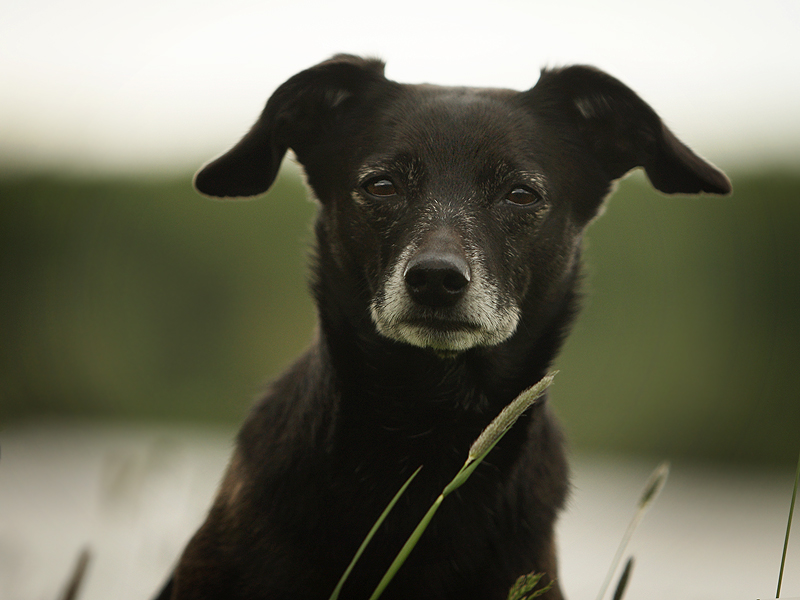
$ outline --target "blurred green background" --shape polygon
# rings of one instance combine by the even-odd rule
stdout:
[[[248,202],[216,202],[199,197],[190,186],[191,175],[167,178],[83,178],[54,175],[5,176],[0,184],[0,423],[63,417],[237,424],[260,389],[307,345],[313,334],[315,315],[306,288],[306,259],[314,210],[297,173],[286,168],[268,197]],[[586,239],[586,305],[558,363],[561,371],[552,398],[575,451],[598,451],[742,463],[795,462],[800,438],[800,311],[800,176],[790,171],[732,173],[733,197],[664,197],[653,191],[639,173],[622,182],[603,217],[591,226]]]

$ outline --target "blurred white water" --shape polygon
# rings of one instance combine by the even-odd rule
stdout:
[[[207,509],[231,449],[234,431],[60,424],[20,427],[0,431],[0,598],[4,600],[56,600],[82,548],[89,546],[92,556],[80,600],[144,600],[152,597]],[[637,557],[627,599],[750,599],[774,597],[793,479],[792,469],[769,471],[736,471],[674,464],[667,486],[633,538],[630,551]],[[574,493],[559,526],[562,586],[571,600],[593,600],[636,504],[644,482],[655,463],[583,456],[574,459]],[[782,596],[800,596],[800,532],[790,542]]]

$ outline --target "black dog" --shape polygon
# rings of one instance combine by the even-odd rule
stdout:
[[[729,193],[728,178],[681,143],[634,92],[603,72],[583,66],[543,71],[537,85],[527,92],[398,84],[384,78],[382,62],[341,55],[298,74],[277,89],[255,126],[235,147],[200,170],[194,183],[201,193],[217,197],[255,196],[269,190],[286,150],[292,148],[319,203],[312,287],[319,313],[319,334],[307,353],[274,383],[246,421],[217,498],[204,525],[190,541],[161,599],[327,599],[372,524],[407,477],[421,464],[423,469],[372,541],[342,592],[342,598],[366,600],[417,522],[464,462],[470,444],[507,403],[546,374],[577,311],[580,247],[584,229],[598,215],[614,181],[641,165],[656,188],[666,193]],[[382,598],[502,600],[517,577],[535,570],[556,579],[554,523],[569,488],[562,439],[545,402],[522,417],[461,490],[449,497]],[[561,599],[557,584],[546,597]]]

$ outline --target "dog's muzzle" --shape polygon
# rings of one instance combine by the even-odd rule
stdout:
[[[500,293],[499,288],[482,264],[481,255],[477,250],[465,247],[456,231],[447,226],[430,232],[417,243],[406,248],[390,270],[383,286],[372,302],[371,314],[379,333],[397,341],[428,348],[444,354],[453,354],[477,346],[496,345],[515,332],[518,319],[518,309]]]

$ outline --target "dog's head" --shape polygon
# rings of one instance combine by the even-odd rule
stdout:
[[[724,174],[692,152],[665,127],[655,112],[630,89],[601,71],[581,66],[543,71],[535,87],[527,91],[403,85],[384,78],[382,62],[339,55],[291,78],[274,93],[256,124],[235,147],[199,170],[194,183],[200,192],[215,197],[249,197],[268,191],[288,147],[294,151],[321,206],[320,249],[349,287],[380,334],[393,340],[451,355],[477,346],[494,346],[514,335],[523,317],[535,316],[565,290],[565,280],[573,275],[583,229],[599,212],[613,182],[635,167],[643,167],[652,184],[663,193],[728,193],[731,185]]]

